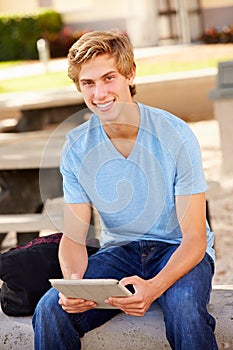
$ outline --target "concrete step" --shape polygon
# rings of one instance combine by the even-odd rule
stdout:
[[[104,325],[86,334],[82,341],[82,350],[93,350],[93,344],[95,344],[95,350],[107,350],[111,349],[116,350],[122,350],[122,348],[129,350],[149,350],[160,349],[158,350],[170,349],[166,340],[162,312],[156,304],[153,304],[151,308],[144,317],[134,317],[123,314],[119,315]],[[216,319],[217,323],[216,328],[216,334],[219,350],[228,349],[233,349],[233,285],[229,286],[215,286],[211,296],[211,300],[209,306],[210,311]],[[6,316],[1,310],[0,315],[0,350],[6,350],[10,349],[19,350],[33,350],[33,332],[31,324],[31,317],[12,317]]]

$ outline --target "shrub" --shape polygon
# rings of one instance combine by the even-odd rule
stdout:
[[[63,26],[62,18],[60,14],[51,10],[32,15],[18,16],[17,15],[11,16],[0,16],[0,61],[24,59],[34,59],[38,58],[36,43],[39,38],[46,38],[55,35],[60,32]]]
[[[226,26],[226,25],[222,27],[213,27],[206,30],[203,35],[202,38],[203,41],[208,44],[225,43],[233,43],[233,25],[229,26]]]
[[[74,42],[76,40],[71,31],[69,27],[63,27],[62,30],[55,34],[47,33],[43,36],[49,42],[50,52],[51,57],[62,57],[67,56],[68,52],[69,49]]]

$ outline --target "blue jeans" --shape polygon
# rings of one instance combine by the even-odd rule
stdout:
[[[216,350],[217,346],[214,334],[215,320],[208,312],[206,307],[209,301],[214,265],[212,259],[206,254],[202,261],[187,274],[167,290],[157,301],[163,310],[167,339],[172,349],[181,350]],[[81,349],[80,338],[87,332],[103,324],[118,314],[121,310],[109,309],[97,309],[77,314],[70,314],[64,311],[58,303],[58,292],[52,288],[42,297],[37,306],[33,318],[33,323],[35,339],[35,350],[45,350],[49,349],[64,350],[76,350]],[[121,279],[127,276],[137,275],[144,279],[149,279],[155,276],[165,265],[178,246],[160,242],[142,240],[137,242],[133,242],[120,246],[115,246],[101,249],[89,258],[89,262],[85,278],[112,278]]]

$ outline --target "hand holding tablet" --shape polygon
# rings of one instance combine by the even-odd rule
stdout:
[[[120,284],[118,280],[114,279],[82,279],[78,280],[54,279],[50,279],[52,286],[69,298],[81,298],[87,300],[91,300],[97,303],[97,308],[116,308],[112,306],[103,302],[111,296],[124,297],[128,297],[133,294],[124,286]]]

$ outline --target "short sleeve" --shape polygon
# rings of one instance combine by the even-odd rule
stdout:
[[[176,169],[175,188],[175,195],[185,195],[201,193],[206,191],[207,186],[202,165],[202,160],[200,147],[198,142],[196,138],[191,129],[188,126],[185,131],[185,136],[182,143],[177,159]]]
[[[78,150],[73,147],[69,139],[67,139],[64,145],[61,156],[60,171],[62,175],[63,181],[63,187],[64,201],[68,203],[83,203],[90,202],[90,200],[83,188],[79,182],[78,177],[81,161],[78,155]]]

